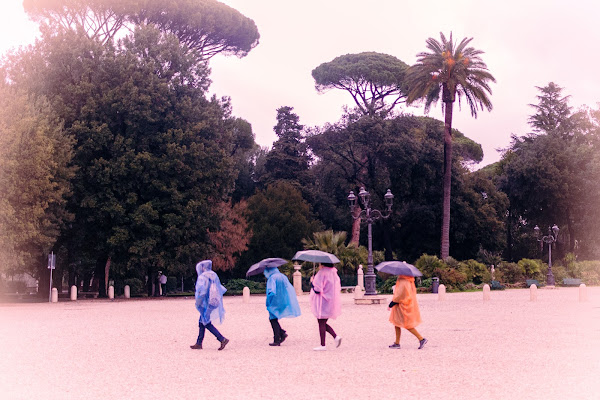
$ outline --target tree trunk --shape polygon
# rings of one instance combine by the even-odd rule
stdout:
[[[506,254],[506,259],[511,262],[513,262],[512,248],[513,246],[512,224],[512,214],[509,210],[509,213],[507,217],[506,229],[507,235]]]
[[[575,235],[573,231],[574,229],[573,224],[571,220],[570,213],[570,208],[567,208],[566,213],[569,238],[569,252],[574,253],[575,251]]]
[[[443,186],[443,205],[442,220],[441,243],[441,258],[446,259],[449,255],[450,208],[451,188],[452,145],[452,124],[453,102],[449,101],[445,103],[444,145],[444,163]]]
[[[106,263],[105,258],[101,257],[96,260],[96,267],[94,273],[93,286],[92,290],[98,290],[98,298],[107,298],[107,293],[106,286],[103,281],[105,274]]]
[[[360,238],[361,222],[361,218],[356,218],[358,219],[353,220],[352,229],[351,239],[349,243],[349,245],[355,245],[358,249],[359,245]],[[353,213],[353,216],[356,217],[360,214],[361,210],[361,208],[357,205]]]
[[[105,289],[107,293],[108,291],[109,273],[111,261],[111,257],[109,256],[106,262],[105,267],[105,273],[104,277]]]

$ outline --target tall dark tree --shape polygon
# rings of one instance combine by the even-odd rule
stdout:
[[[491,111],[492,104],[487,95],[492,93],[488,82],[495,82],[495,78],[488,72],[486,64],[482,61],[480,56],[483,52],[472,47],[468,47],[473,38],[465,38],[457,45],[452,39],[452,33],[448,39],[440,32],[441,42],[429,37],[426,42],[429,52],[418,53],[418,63],[408,69],[406,78],[409,88],[407,103],[412,103],[423,100],[425,104],[425,112],[429,111],[431,105],[441,99],[445,118],[444,141],[443,213],[442,218],[441,241],[441,258],[449,257],[450,233],[450,219],[452,148],[452,125],[453,107],[457,97],[465,99],[470,108],[472,116],[477,117],[478,109]]]
[[[300,188],[305,181],[309,165],[309,158],[307,152],[307,148],[303,138],[303,130],[304,126],[299,123],[299,116],[293,112],[293,107],[284,106],[277,109],[277,124],[273,127],[278,138],[273,144],[273,148],[267,155],[265,161],[265,174],[261,178],[264,185],[283,180],[297,184]]]

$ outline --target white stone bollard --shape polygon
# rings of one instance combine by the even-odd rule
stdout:
[[[108,289],[108,298],[110,299],[114,299],[114,286],[109,286]]]
[[[128,299],[130,298],[130,287],[129,285],[125,285],[124,290],[124,296],[127,300]]]
[[[356,285],[354,291],[354,299],[360,299],[364,297],[364,292],[363,288],[359,285]]]
[[[300,271],[301,267],[299,264],[295,263],[294,266],[295,271],[293,274],[293,285],[297,296],[299,296],[303,294],[302,287],[302,275]]]
[[[244,303],[248,303],[250,299],[250,289],[248,287],[244,287],[243,290],[243,301]]]
[[[488,284],[484,284],[483,289],[483,300],[486,301],[490,300],[490,287]]]
[[[579,300],[580,302],[584,302],[588,300],[587,292],[587,288],[585,284],[581,283],[579,287]]]
[[[438,288],[438,300],[441,301],[445,300],[446,296],[446,288],[444,284],[440,284]]]
[[[530,301],[537,301],[537,287],[535,284],[531,284],[530,287]]]
[[[54,303],[58,302],[58,292],[57,288],[52,288],[51,297],[51,302]]]
[[[364,275],[363,266],[361,265],[359,265],[357,273],[357,286],[359,286],[364,290],[365,287],[364,282]]]
[[[74,284],[70,289],[70,300],[73,301],[77,300],[77,288]]]

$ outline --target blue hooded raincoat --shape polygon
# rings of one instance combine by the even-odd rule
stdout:
[[[269,313],[269,319],[293,318],[301,315],[301,311],[298,302],[295,290],[286,276],[281,273],[277,268],[266,268],[264,274],[267,278],[267,289],[266,306]]]
[[[195,288],[195,305],[200,314],[199,322],[206,326],[210,322],[219,324],[223,322],[225,313],[223,305],[223,295],[227,289],[221,285],[219,277],[212,269],[212,260],[205,260],[200,262],[196,265],[196,269],[198,276]],[[209,303],[210,291],[212,285],[216,286],[218,298],[218,305],[212,307]]]

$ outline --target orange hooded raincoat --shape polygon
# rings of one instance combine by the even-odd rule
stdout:
[[[422,322],[416,295],[416,288],[414,282],[414,277],[404,276],[398,276],[393,295],[392,301],[399,304],[393,306],[390,314],[389,321],[395,326],[407,329],[411,329],[417,326]]]

